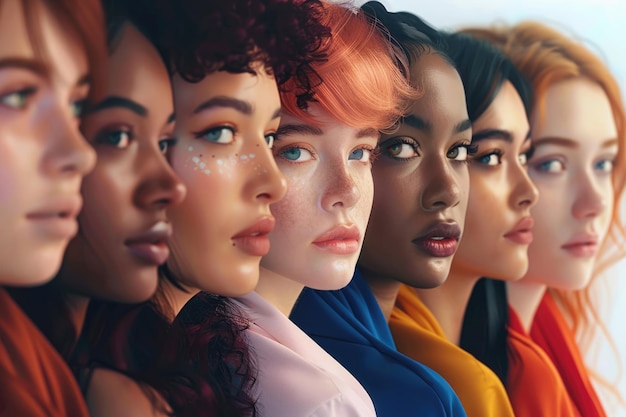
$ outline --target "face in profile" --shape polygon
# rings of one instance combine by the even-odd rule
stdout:
[[[104,100],[91,105],[81,125],[85,136],[97,152],[98,161],[94,170],[85,178],[82,188],[84,207],[79,217],[80,231],[76,238],[71,241],[65,257],[60,280],[72,290],[92,296],[124,302],[139,302],[147,299],[155,292],[158,280],[157,267],[166,261],[169,251],[167,242],[173,230],[165,211],[182,201],[186,190],[167,163],[166,154],[173,141],[173,100],[168,73],[157,51],[133,25],[126,24],[121,30],[108,63],[108,78]]]
[[[331,290],[341,288],[348,284],[354,272],[371,209],[373,194],[371,167],[372,154],[378,141],[378,131],[373,128],[353,128],[342,123],[323,112],[318,105],[311,104],[308,111],[320,123],[313,124],[305,122],[289,114],[283,114],[279,134],[274,147],[274,155],[281,171],[287,179],[288,189],[286,197],[271,208],[277,220],[276,229],[270,234],[271,250],[263,259],[261,265],[268,272],[280,275],[314,289]]]
[[[433,53],[422,56],[411,68],[412,82],[422,87],[423,96],[414,102],[409,112],[403,119],[399,129],[393,135],[383,135],[380,144],[380,155],[375,161],[373,170],[375,189],[373,209],[359,265],[365,275],[403,282],[414,287],[428,288],[440,285],[446,278],[463,229],[469,191],[469,177],[467,161],[471,137],[471,126],[466,109],[463,85],[457,72],[439,55]]]
[[[574,290],[583,288],[590,280],[600,246],[607,234],[613,214],[614,192],[612,180],[612,172],[618,148],[618,134],[609,100],[600,86],[585,78],[576,78],[556,83],[546,90],[544,112],[533,116],[533,143],[535,151],[529,163],[528,172],[539,191],[539,201],[532,211],[535,222],[535,238],[529,249],[530,264],[528,274],[524,279],[563,289]]]
[[[476,152],[470,159],[470,193],[464,235],[452,265],[452,273],[473,278],[485,276],[505,280],[519,279],[526,273],[528,266],[528,247],[533,238],[533,221],[529,211],[536,202],[538,193],[526,174],[526,164],[531,145],[529,138],[529,125],[521,98],[511,83],[507,81],[502,86],[492,103],[473,125],[473,143]]]
[[[0,77],[0,224],[2,231],[0,239],[0,284],[21,286],[42,284],[51,279],[57,271],[68,242],[78,229],[76,218],[81,208],[80,184],[83,176],[92,169],[95,162],[95,154],[81,136],[78,126],[81,106],[89,92],[87,56],[80,43],[64,29],[42,2],[34,2],[31,6],[37,9],[30,24],[37,27],[40,51],[36,51],[31,44],[21,1],[2,1],[0,6]]]
[[[183,284],[212,293],[228,296],[239,296],[252,291],[258,282],[260,258],[268,253],[270,244],[268,234],[274,229],[275,221],[269,205],[281,199],[285,193],[285,180],[276,166],[270,149],[274,141],[280,120],[280,99],[275,79],[259,66],[255,74],[244,73],[236,74],[221,71],[210,74],[198,83],[190,83],[176,75],[173,81],[177,119],[175,134],[178,141],[171,154],[172,166],[188,187],[188,193],[184,202],[170,211],[174,231],[171,241],[172,255],[167,265]]]

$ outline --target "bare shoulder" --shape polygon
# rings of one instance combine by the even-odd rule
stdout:
[[[130,378],[118,372],[102,368],[98,368],[93,371],[86,398],[91,417],[164,417],[169,415],[163,411],[169,408],[161,397],[154,391],[154,397],[158,403],[153,403],[153,399],[149,398],[144,388]]]

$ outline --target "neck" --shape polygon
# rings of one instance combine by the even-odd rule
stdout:
[[[518,316],[526,332],[529,332],[536,312],[547,288],[545,285],[527,280],[524,277],[521,281],[507,282],[507,295],[509,304]]]
[[[168,315],[172,314],[169,318],[172,322],[188,301],[200,291],[198,289],[186,286],[178,282],[181,288],[176,287],[172,282],[167,279],[160,279],[159,288],[157,292],[157,297],[161,294],[163,301],[167,306],[169,311],[164,312]]]
[[[438,287],[431,289],[418,289],[417,291],[420,298],[436,318],[444,333],[448,340],[458,346],[460,342],[461,333],[465,311],[474,286],[479,278],[471,274],[463,274],[452,270],[444,283]]]
[[[375,297],[380,307],[387,322],[389,321],[392,311],[394,307],[401,284],[399,281],[388,279],[364,268],[359,269]]]
[[[68,308],[70,315],[71,320],[74,327],[77,335],[80,335],[83,327],[86,316],[87,310],[89,303],[90,298],[79,294],[66,292],[64,295],[64,299],[65,303]]]
[[[289,316],[294,306],[304,287],[305,286],[296,281],[274,272],[261,266],[259,281],[255,290],[258,294],[275,307],[286,316]]]

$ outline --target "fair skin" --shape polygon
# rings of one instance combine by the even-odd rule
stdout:
[[[600,86],[588,79],[580,77],[558,82],[548,88],[542,100],[545,107],[542,113],[535,112],[532,119],[535,151],[528,165],[529,175],[538,189],[540,197],[532,212],[535,222],[535,237],[529,249],[529,270],[522,280],[506,284],[509,302],[528,331],[540,301],[548,287],[572,291],[584,288],[591,279],[600,246],[607,235],[613,214],[614,194],[612,179],[613,164],[617,154],[617,130],[608,98]]]
[[[422,56],[411,68],[412,82],[422,88],[423,96],[415,101],[396,132],[381,137],[380,155],[374,163],[373,172],[375,191],[373,209],[358,266],[377,299],[386,318],[390,317],[401,283],[415,287],[428,288],[439,285],[446,279],[463,227],[468,198],[469,178],[467,159],[471,136],[471,127],[466,108],[463,86],[456,70],[440,56],[434,53]]]
[[[458,345],[464,312],[474,284],[482,275],[505,280],[514,280],[522,277],[528,268],[527,248],[532,236],[532,225],[530,221],[530,209],[537,201],[537,191],[529,179],[525,169],[526,155],[530,147],[528,122],[523,104],[518,93],[510,82],[506,81],[487,110],[473,124],[473,144],[477,145],[476,153],[470,160],[470,193],[464,235],[451,267],[450,275],[444,284],[432,290],[418,290],[420,298],[436,317],[446,336],[452,342]]]
[[[208,75],[198,83],[190,83],[175,75],[173,82],[177,120],[175,132],[178,142],[170,157],[173,168],[186,184],[188,191],[185,202],[169,211],[174,230],[170,244],[172,253],[167,265],[188,291],[180,291],[165,279],[162,284],[176,314],[198,290],[226,296],[238,296],[251,292],[258,282],[260,260],[269,250],[269,232],[273,229],[275,221],[269,205],[281,199],[286,191],[285,180],[277,167],[270,149],[280,122],[280,100],[275,80],[259,66],[256,74],[217,72]]]
[[[0,155],[0,214],[2,233],[0,240],[0,285],[30,286],[43,284],[51,279],[59,268],[64,250],[78,228],[76,218],[82,206],[80,187],[83,176],[94,167],[95,153],[84,140],[78,129],[80,108],[89,91],[87,58],[80,44],[55,19],[45,6],[39,4],[36,21],[32,22],[40,31],[40,46],[45,52],[45,60],[33,49],[20,1],[3,1],[0,13],[0,37],[12,41],[0,43]]]
[[[81,128],[98,155],[98,161],[93,172],[86,177],[82,188],[85,204],[79,218],[80,232],[69,244],[58,279],[69,294],[68,300],[77,329],[81,329],[90,296],[121,302],[142,302],[152,296],[158,283],[157,266],[164,262],[169,253],[166,242],[172,230],[166,215],[166,209],[181,202],[185,194],[185,188],[169,166],[165,156],[173,134],[173,101],[168,72],[157,51],[135,27],[127,24],[123,27],[108,62],[105,96],[101,101],[93,104],[84,118]],[[122,414],[131,416],[161,415],[139,386],[129,378],[116,372],[99,368],[94,370],[88,391],[87,402],[92,416],[107,416],[120,415],[119,407],[124,407]]]
[[[370,127],[359,128],[351,127],[332,118],[316,104],[311,104],[308,111],[318,123],[312,124],[287,114],[283,114],[274,153],[278,166],[287,179],[288,190],[285,198],[271,207],[276,219],[276,228],[270,236],[271,249],[261,262],[261,276],[256,291],[284,314],[288,316],[304,286],[322,290],[335,290],[346,286],[352,277],[371,210],[373,194],[373,185],[371,171],[371,155],[378,141],[378,131]]]

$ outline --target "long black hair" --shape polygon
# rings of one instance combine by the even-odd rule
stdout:
[[[532,90],[530,85],[508,58],[488,42],[460,33],[450,33],[446,40],[448,54],[454,61],[464,85],[469,117],[473,123],[487,110],[506,81],[511,82],[521,98],[527,115],[529,115],[532,102]],[[494,371],[506,387],[509,369],[508,348],[508,303],[505,282],[487,278],[481,278],[474,287],[465,311],[460,340],[460,347],[472,354]]]

